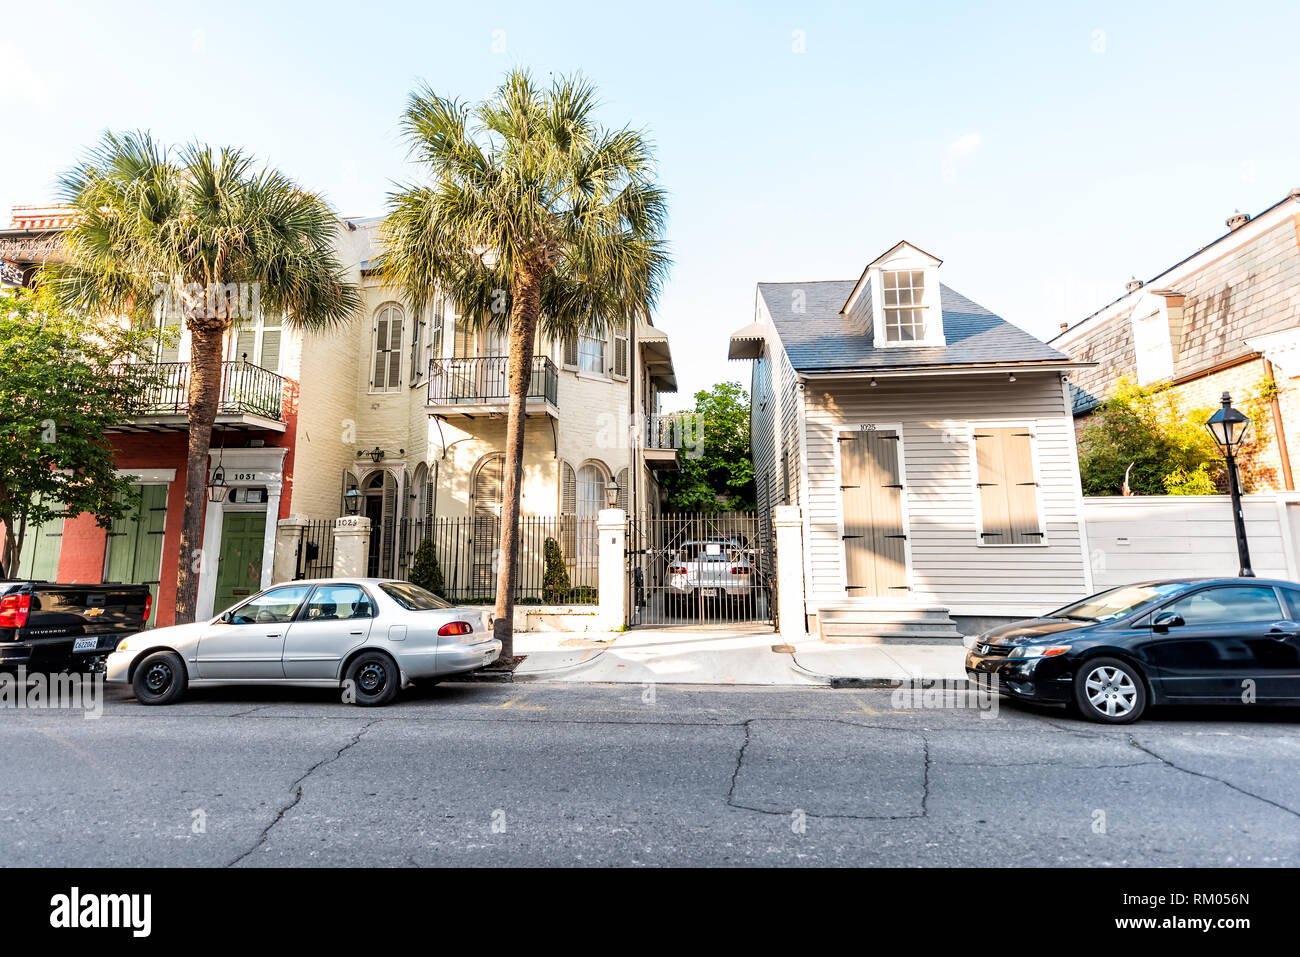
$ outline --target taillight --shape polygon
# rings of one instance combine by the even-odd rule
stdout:
[[[729,572],[733,575],[745,575],[749,573],[749,568],[738,566],[732,566]]]
[[[469,634],[473,632],[473,628],[470,623],[463,621],[453,621],[442,626],[438,631],[438,636],[459,636]]]
[[[30,608],[31,595],[8,595],[0,599],[0,628],[22,628],[26,624]]]
[[[145,600],[142,621],[147,622],[151,614],[152,600],[152,594],[147,592]]]
[[[670,569],[670,574],[687,574],[687,569],[683,566],[675,566]]]

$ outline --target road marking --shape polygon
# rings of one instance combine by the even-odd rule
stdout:
[[[909,714],[913,712],[894,710],[883,712],[872,709],[865,704],[856,696],[850,696],[854,702],[858,705],[857,709],[846,711],[845,714],[864,714],[870,716],[879,716],[883,714]]]
[[[535,705],[528,704],[526,696],[518,696],[499,705],[481,705],[480,707],[485,709],[500,710],[523,710],[528,711],[547,710],[545,706]]]

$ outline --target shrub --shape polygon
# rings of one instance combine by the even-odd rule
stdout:
[[[420,544],[415,554],[410,575],[410,582],[442,597],[445,590],[444,579],[433,543],[430,538],[424,538]]]
[[[544,563],[543,596],[548,603],[559,603],[566,600],[571,589],[571,583],[559,543],[553,537],[547,537],[544,542]]]

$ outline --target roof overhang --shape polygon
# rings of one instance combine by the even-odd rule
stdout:
[[[754,322],[744,327],[731,335],[729,342],[728,360],[744,360],[757,359],[761,357],[767,339],[766,328],[762,323]]]
[[[1062,361],[1058,362],[1014,362],[983,364],[911,366],[866,370],[859,368],[840,370],[821,370],[814,372],[798,371],[799,377],[807,380],[894,378],[916,377],[936,375],[981,374],[1003,374],[1015,372],[1064,372],[1095,367],[1099,363]]]
[[[636,339],[641,351],[642,360],[656,387],[660,392],[673,393],[677,392],[677,386],[668,335],[644,320],[638,320],[635,329]]]

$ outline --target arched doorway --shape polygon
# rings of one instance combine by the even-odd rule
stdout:
[[[505,453],[490,453],[481,459],[475,469],[472,481],[471,512],[473,522],[472,575],[475,591],[484,597],[494,593],[496,581],[496,571],[494,557],[500,541],[500,520],[504,497]]]

